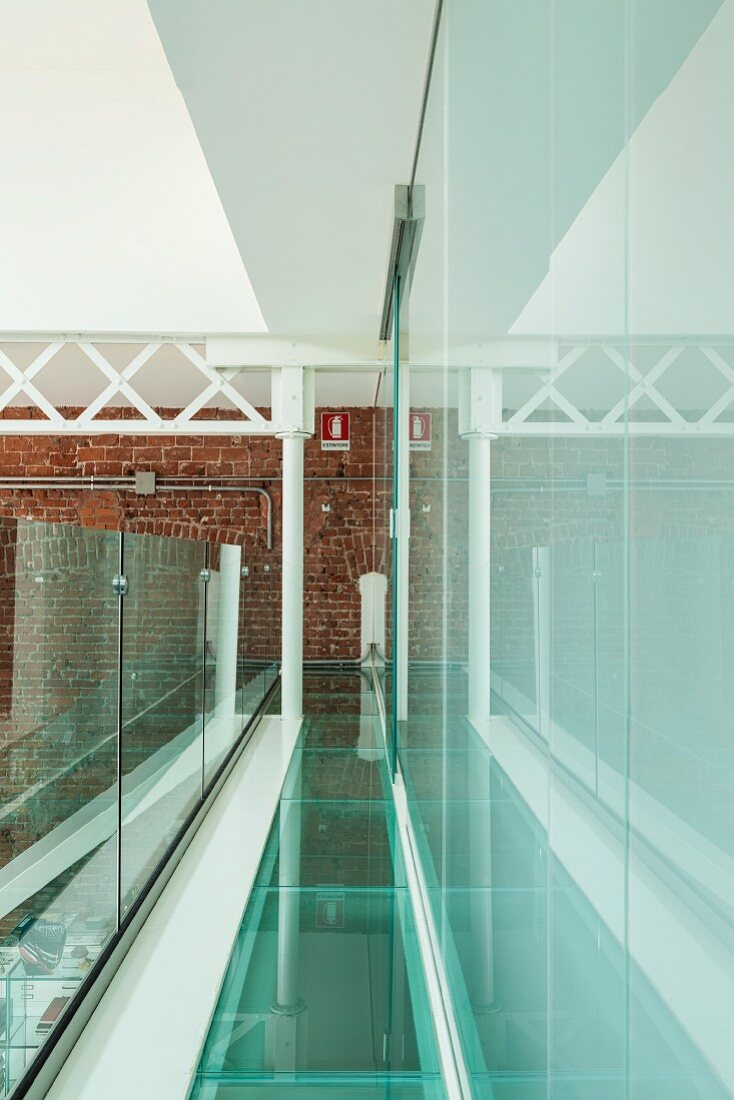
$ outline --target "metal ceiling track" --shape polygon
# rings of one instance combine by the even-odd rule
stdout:
[[[412,186],[400,184],[395,186],[394,211],[393,227],[379,336],[381,341],[390,340],[392,333],[394,290],[395,277],[399,277],[404,287],[409,284],[415,264],[425,215],[425,191],[422,185]]]

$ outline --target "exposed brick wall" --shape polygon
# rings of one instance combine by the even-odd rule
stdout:
[[[91,492],[0,492],[0,515],[146,534],[241,544],[250,575],[246,585],[253,622],[244,626],[250,656],[278,658],[279,642],[281,490],[281,444],[275,439],[243,436],[201,437],[131,436],[113,435],[0,437],[0,476],[130,475],[134,470],[154,470],[161,478],[195,476],[214,478],[237,475],[271,491],[275,501],[275,548],[271,554],[265,548],[265,501],[255,495],[199,491],[143,497],[101,489]],[[359,656],[359,605],[357,583],[361,573],[386,567],[387,541],[381,528],[373,551],[375,500],[390,494],[384,483],[373,484],[375,416],[372,409],[352,409],[352,440],[350,452],[322,452],[318,438],[306,442],[305,486],[305,657],[311,659]]]
[[[116,721],[117,607],[110,582],[117,569],[117,530],[127,532],[125,565],[132,582],[125,606],[124,722],[123,774],[129,773],[150,754],[188,726],[201,706],[201,679],[198,673],[199,582],[204,540],[211,541],[211,567],[217,569],[219,543],[239,543],[250,575],[243,581],[246,608],[241,624],[241,657],[278,660],[280,641],[281,446],[279,441],[254,437],[152,437],[99,436],[0,436],[0,476],[118,476],[153,468],[159,477],[244,477],[270,490],[274,499],[274,549],[265,548],[265,502],[259,496],[201,490],[142,497],[108,490],[0,492],[0,757],[4,816],[0,822],[0,867],[113,783],[117,769],[113,734]],[[373,456],[374,417],[371,410],[354,410],[350,452],[322,453],[317,439],[306,445],[306,658],[357,657],[359,646],[359,576],[375,567]],[[34,782],[40,784],[38,797],[12,802]],[[36,901],[45,905],[66,882],[66,876]],[[181,818],[188,807],[188,795],[182,791],[174,812]],[[380,539],[377,564],[384,567],[386,541]],[[146,708],[151,699],[167,695],[171,695],[151,711]],[[159,845],[150,838],[151,860]],[[2,923],[6,931],[19,914]],[[169,536],[165,542],[144,536]]]

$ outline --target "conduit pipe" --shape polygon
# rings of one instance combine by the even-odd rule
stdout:
[[[123,492],[136,492],[135,475],[124,477],[87,475],[63,477],[52,476],[46,477],[5,477],[0,480],[0,491],[32,491],[36,490],[57,491],[92,491],[100,489]],[[194,477],[180,480],[173,477],[156,481],[154,493],[179,491],[197,492],[255,493],[266,499],[266,543],[268,551],[273,549],[273,497],[264,487],[232,484],[231,478],[225,481],[214,481],[204,478],[198,479]]]

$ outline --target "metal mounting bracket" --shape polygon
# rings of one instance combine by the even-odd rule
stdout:
[[[388,340],[391,334],[393,317],[393,292],[395,277],[399,276],[404,282],[409,282],[416,260],[425,213],[425,193],[423,185],[415,185],[412,189],[407,185],[395,185],[395,206],[393,228],[379,337],[382,342]]]

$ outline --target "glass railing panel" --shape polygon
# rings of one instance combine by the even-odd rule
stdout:
[[[138,895],[147,886],[184,822],[201,802],[202,790],[235,742],[247,717],[256,712],[266,690],[266,667],[273,666],[275,626],[245,681],[240,630],[242,571],[239,547],[208,547],[204,543],[0,519],[0,978],[0,1096],[16,1084],[52,1029],[73,1009],[76,995]],[[354,833],[361,828],[357,809],[349,826]],[[278,610],[264,601],[274,619]]]
[[[244,619],[243,598],[245,591],[241,547],[233,545],[210,545],[207,571],[206,616],[204,761],[204,786],[210,782],[253,711],[247,708],[262,696],[262,683],[256,683],[253,691],[246,693],[240,656],[240,632]]]
[[[0,1049],[4,1042],[5,1084],[7,1089],[18,1079],[116,927],[117,718],[118,599],[112,585],[118,569],[119,535],[77,528],[0,519],[0,585],[3,589],[0,720]]]
[[[260,699],[278,678],[280,661],[280,575],[275,558],[271,551],[254,557],[252,564],[245,563],[240,606],[240,679],[242,694],[242,707],[244,715],[251,714]]]
[[[626,711],[628,680],[626,664],[627,632],[626,597],[626,565],[624,545],[619,539],[596,542],[596,583],[595,590],[597,615],[595,646],[597,661],[598,723],[597,787],[596,791],[600,800],[622,818],[625,813],[625,778],[627,770],[628,740],[628,720]]]
[[[123,916],[199,798],[202,790],[202,756],[203,667],[205,543],[128,534],[125,538],[124,566],[129,588],[124,600],[124,630],[122,671],[122,783],[121,902]]]
[[[249,715],[265,690],[265,678],[266,658],[263,652],[267,630],[264,626],[264,619],[269,613],[261,563],[257,565],[244,565],[241,580],[239,618],[239,682],[241,697],[241,708],[243,715]]]

